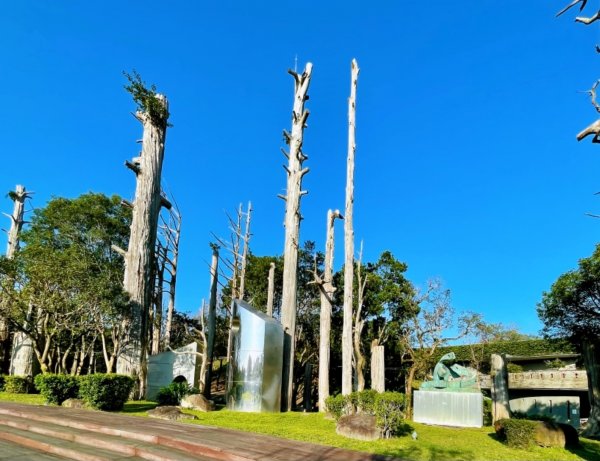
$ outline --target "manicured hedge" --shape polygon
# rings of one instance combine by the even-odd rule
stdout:
[[[501,440],[505,440],[508,446],[514,448],[528,448],[535,444],[535,429],[539,422],[526,419],[501,419],[495,423],[496,427],[496,432]]]
[[[45,397],[48,403],[59,405],[64,401],[70,398],[75,398],[78,396],[79,386],[79,381],[77,377],[63,374],[39,374],[34,379],[35,388],[39,391],[41,395]]]
[[[381,393],[371,390],[366,390],[346,395],[339,395],[328,397],[325,402],[327,411],[334,417],[336,421],[342,416],[357,413],[366,413],[376,416],[377,424],[384,438],[388,438],[394,435],[401,435],[407,431],[408,426],[405,422],[405,395],[397,392],[385,392]]]
[[[135,381],[132,377],[124,375],[114,374],[93,374],[79,377],[79,397],[92,407],[101,410],[121,410],[128,399],[133,389]]]
[[[193,387],[189,386],[187,382],[173,382],[167,386],[160,388],[157,394],[156,399],[159,405],[179,405],[184,397],[191,394],[195,394],[199,393],[199,390]]]
[[[33,390],[33,386],[32,379],[27,376],[8,375],[4,377],[4,391],[8,393],[25,394],[31,393]]]

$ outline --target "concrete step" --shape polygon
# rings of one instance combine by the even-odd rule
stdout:
[[[0,438],[28,447],[41,449],[45,452],[58,454],[73,459],[87,459],[80,456],[82,446],[85,453],[92,446],[92,453],[101,456],[102,450],[105,457],[100,459],[118,459],[158,461],[207,461],[211,458],[190,454],[177,449],[164,447],[153,443],[143,442],[118,436],[114,436],[42,421],[38,421],[16,416],[0,415],[0,432],[5,430],[8,435],[4,436],[0,433]],[[56,447],[69,449],[75,451],[75,457],[68,456],[64,450],[55,451]],[[36,443],[32,442],[34,435],[42,436]],[[52,445],[52,449],[43,444]],[[12,433],[9,429],[13,429]]]
[[[88,446],[69,441],[55,439],[49,436],[43,435],[12,427],[4,426],[0,432],[0,439],[8,442],[39,451],[43,453],[49,453],[63,458],[81,461],[142,461],[143,458],[127,455],[118,454],[108,450]]]

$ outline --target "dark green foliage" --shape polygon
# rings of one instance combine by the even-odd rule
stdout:
[[[4,390],[5,376],[2,374],[0,374],[0,392],[3,392]]]
[[[173,382],[170,384],[160,389],[157,394],[156,399],[159,405],[179,405],[184,397],[191,394],[199,393],[199,390],[193,387],[189,386],[187,382]]]
[[[8,375],[4,377],[4,391],[9,393],[24,394],[32,393],[33,389],[33,384],[31,378],[27,376],[12,376]]]
[[[534,436],[537,423],[538,422],[526,419],[504,419],[497,421],[496,426],[497,427],[496,431],[498,436],[501,440],[505,440],[508,446],[514,448],[520,448],[524,449],[530,447],[535,443]]]
[[[353,413],[352,404],[349,396],[345,396],[341,394],[337,394],[337,395],[326,398],[325,403],[326,409],[329,414],[331,414],[336,421],[342,416]]]
[[[409,428],[405,422],[405,406],[406,400],[404,394],[396,392],[385,392],[376,394],[374,404],[374,410],[377,421],[377,426],[379,427],[384,438],[389,438],[394,435],[403,435]]]
[[[93,374],[79,377],[80,382],[79,397],[92,407],[101,410],[121,410],[124,404],[128,399],[134,387],[134,379],[130,376],[115,374]]]
[[[135,103],[137,104],[139,110],[149,115],[152,121],[157,125],[162,127],[171,126],[166,123],[169,117],[169,111],[157,96],[156,86],[152,85],[148,88],[137,71],[133,70],[131,75],[124,71],[123,73],[130,84],[124,86],[127,92],[131,94]]]
[[[508,374],[509,373],[522,373],[523,371],[523,366],[518,364],[509,362],[506,366]]]
[[[77,377],[63,374],[39,374],[34,379],[35,388],[39,391],[41,395],[45,397],[48,403],[59,405],[64,401],[70,398],[75,398],[78,396],[79,388],[79,383]]]

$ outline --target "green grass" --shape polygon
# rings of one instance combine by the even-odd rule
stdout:
[[[428,426],[416,423],[410,424],[418,432],[418,439],[414,440],[409,436],[371,442],[363,442],[345,438],[335,433],[335,422],[324,418],[323,414],[294,412],[277,414],[232,412],[224,409],[207,413],[193,411],[185,411],[196,416],[198,420],[187,420],[188,423],[214,426],[264,434],[297,440],[397,457],[413,461],[459,461],[510,460],[519,461],[538,460],[543,461],[596,460],[600,461],[600,442],[582,439],[582,446],[576,450],[537,447],[527,450],[512,449],[497,440],[492,428],[486,427],[481,429]],[[132,401],[126,403],[122,412],[130,415],[147,416],[146,411],[156,406],[155,402],[141,401]],[[32,404],[44,404],[44,398],[38,395],[10,394],[0,392],[0,400]]]

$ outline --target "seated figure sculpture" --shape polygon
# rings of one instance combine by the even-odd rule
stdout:
[[[478,389],[477,374],[475,370],[462,366],[455,362],[456,357],[453,351],[441,357],[434,369],[433,374],[433,379],[430,381],[426,381],[421,384],[420,389],[425,390],[438,390],[459,391],[474,390]]]

